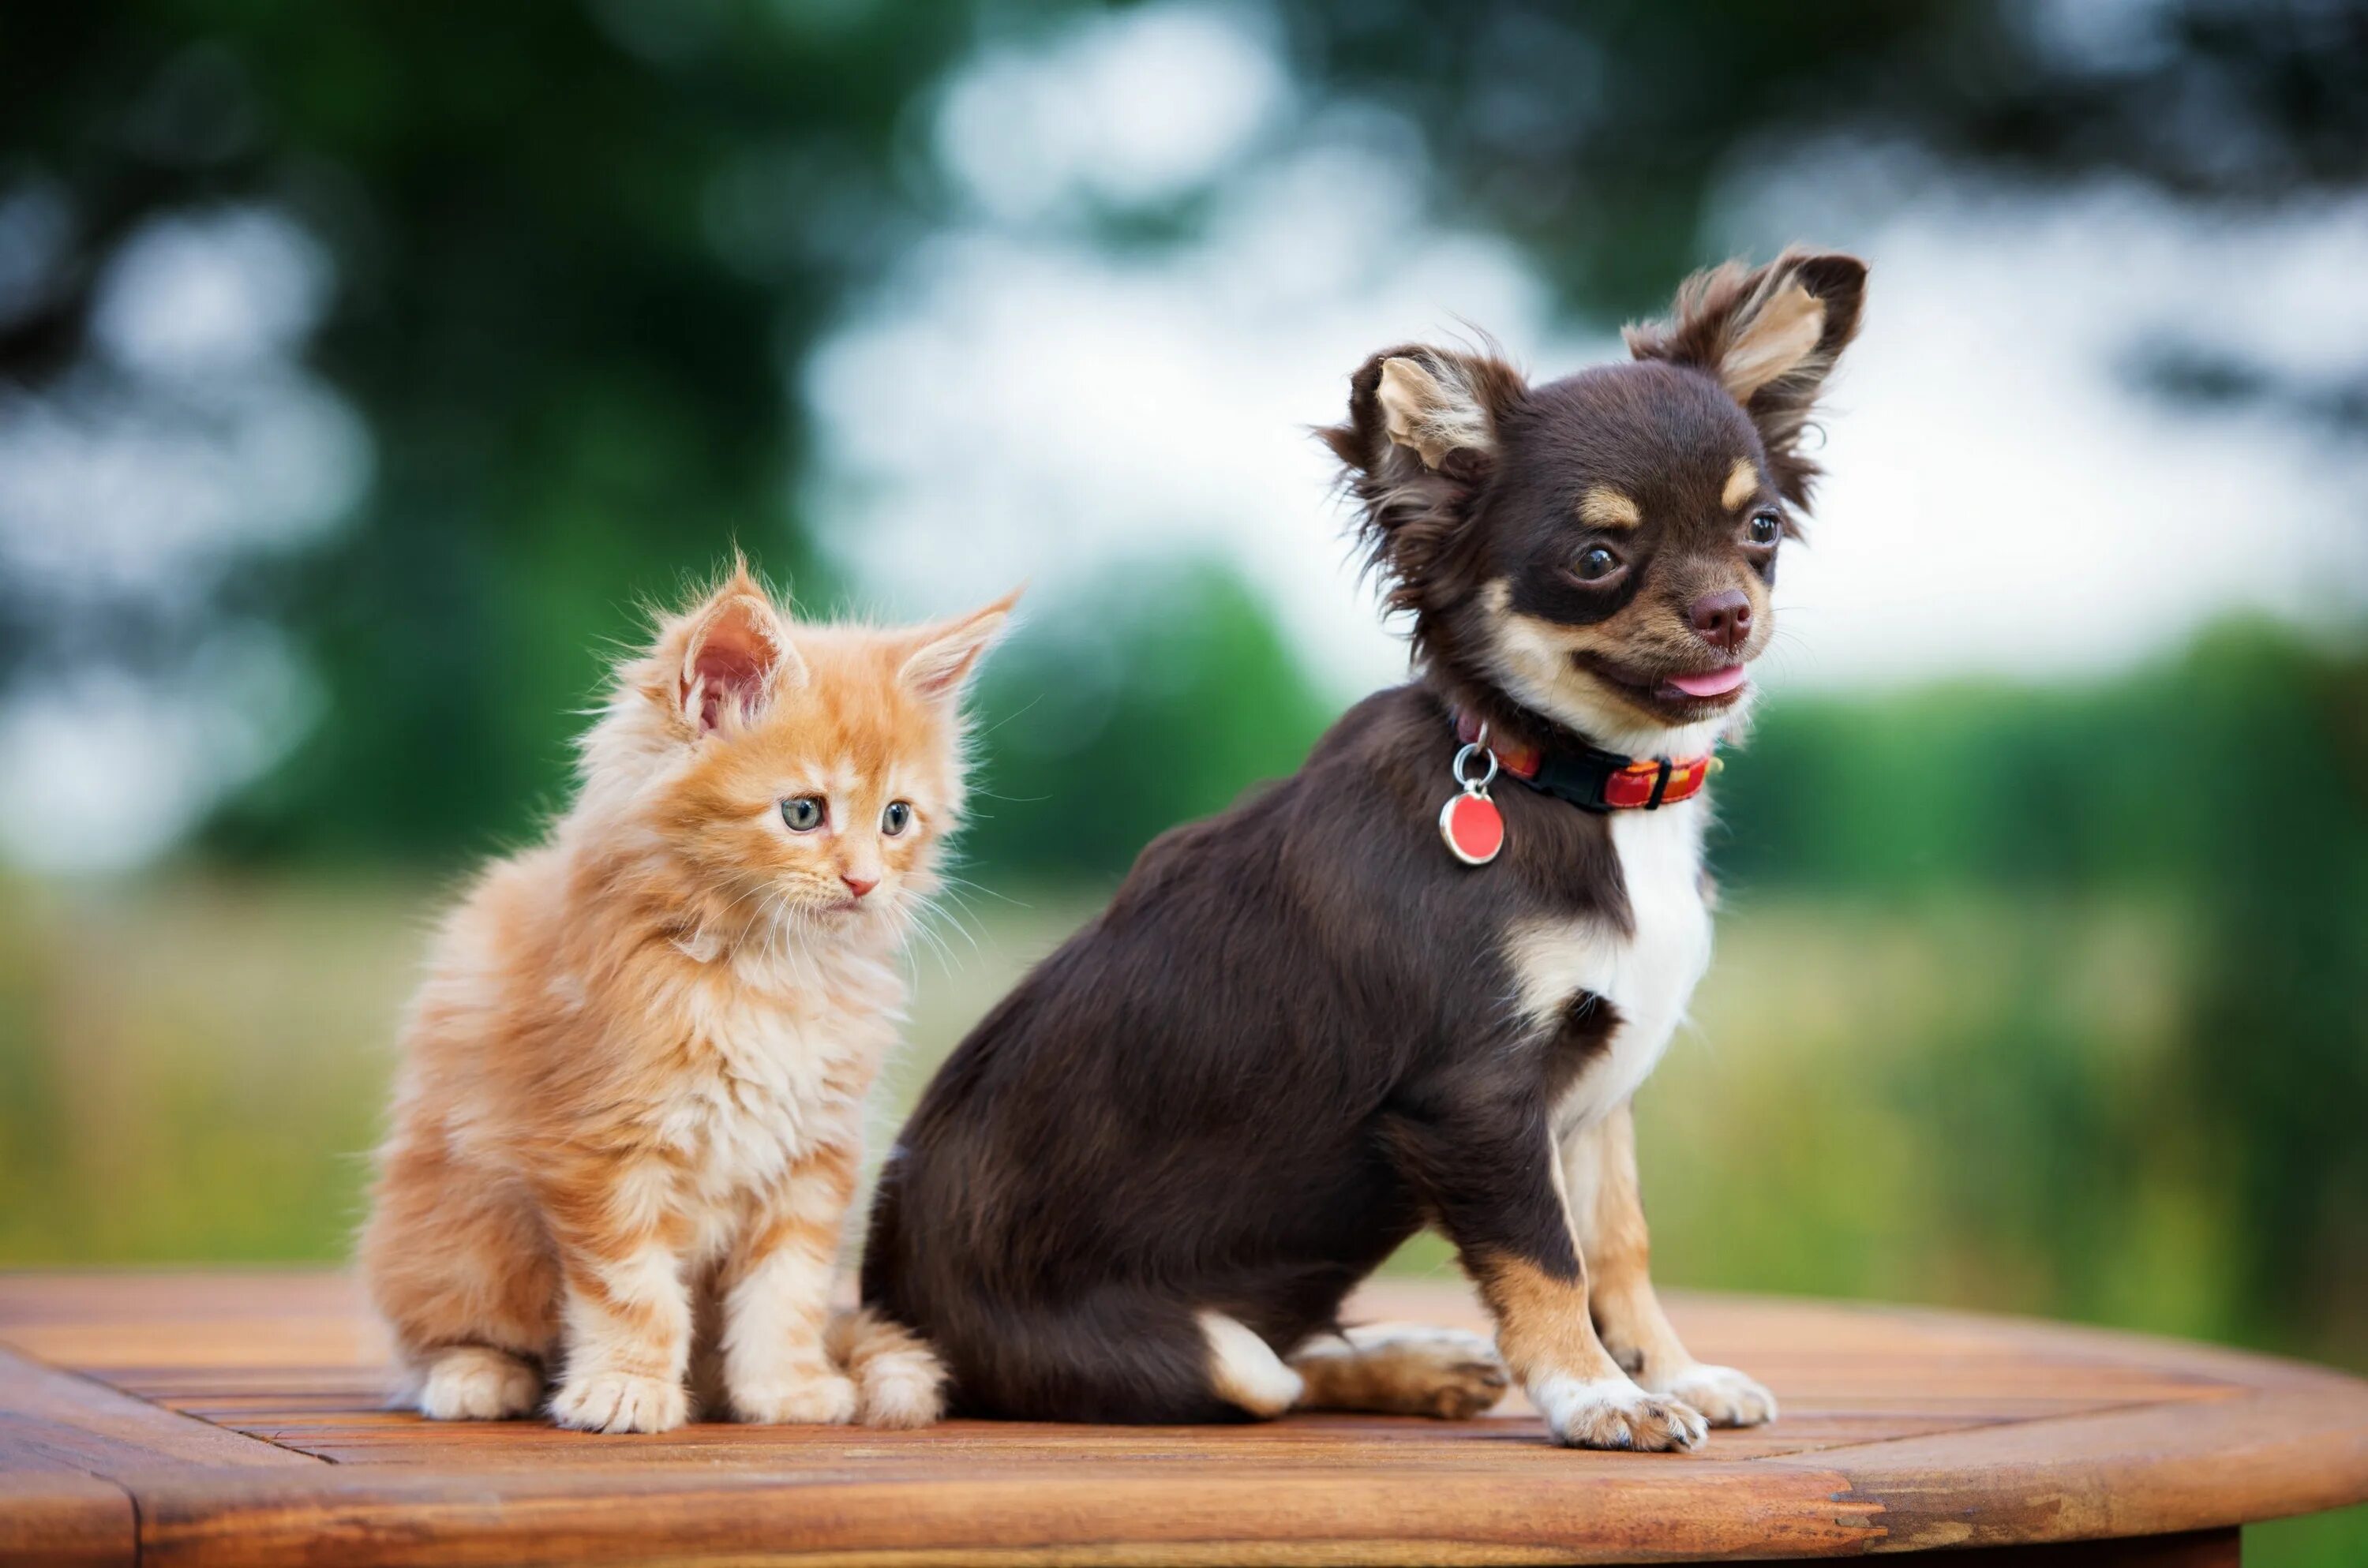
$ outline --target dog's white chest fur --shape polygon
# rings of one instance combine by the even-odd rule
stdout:
[[[1692,991],[1708,965],[1713,925],[1701,888],[1701,848],[1706,809],[1700,799],[1656,811],[1613,812],[1607,824],[1623,872],[1634,928],[1627,934],[1600,920],[1520,923],[1508,931],[1508,954],[1524,1015],[1539,1028],[1555,1028],[1574,996],[1589,992],[1611,1003],[1620,1019],[1602,1053],[1577,1077],[1554,1112],[1558,1133],[1623,1105],[1652,1071],[1685,1014]]]

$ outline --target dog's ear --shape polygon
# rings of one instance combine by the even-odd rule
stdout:
[[[1420,591],[1463,529],[1473,496],[1495,466],[1504,421],[1528,394],[1520,373],[1493,355],[1406,345],[1373,355],[1351,377],[1348,420],[1318,432],[1344,466],[1346,482],[1362,507],[1358,528],[1373,568],[1383,575],[1393,608],[1419,608]]]
[[[1629,327],[1625,337],[1634,357],[1691,366],[1713,375],[1753,417],[1779,488],[1790,502],[1804,506],[1818,467],[1799,453],[1801,437],[1833,364],[1858,330],[1867,273],[1865,263],[1846,255],[1794,251],[1756,269],[1733,261],[1691,277],[1680,288],[1668,320]]]
[[[1407,460],[1426,471],[1472,473],[1496,454],[1499,422],[1527,391],[1520,373],[1494,356],[1406,345],[1373,355],[1351,377],[1349,421],[1321,433],[1353,476],[1405,470]]]

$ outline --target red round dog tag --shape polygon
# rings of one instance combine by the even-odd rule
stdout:
[[[1450,771],[1462,790],[1444,803],[1439,816],[1440,832],[1450,851],[1467,866],[1481,866],[1492,861],[1502,848],[1506,829],[1499,811],[1486,792],[1498,771],[1499,761],[1486,745],[1485,727],[1479,739],[1463,745],[1454,756]]]
[[[1487,795],[1475,791],[1455,794],[1443,806],[1439,819],[1442,838],[1454,855],[1466,865],[1481,866],[1494,859],[1503,846],[1505,832],[1503,820],[1496,804]]]

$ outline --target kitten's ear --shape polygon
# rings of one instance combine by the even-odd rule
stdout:
[[[746,717],[762,710],[777,693],[803,684],[807,673],[771,602],[743,567],[689,619],[684,634],[675,693],[679,713],[695,733],[702,735],[720,727],[727,713]]]
[[[1815,412],[1814,403],[1840,353],[1858,330],[1867,276],[1865,263],[1846,255],[1788,251],[1775,261],[1755,270],[1734,261],[1691,277],[1681,286],[1668,321],[1629,327],[1625,336],[1634,357],[1696,367],[1713,375],[1754,419],[1782,493],[1803,506],[1817,467],[1797,452],[1802,433]]]
[[[899,681],[932,701],[957,700],[985,652],[1008,626],[1011,610],[1023,590],[1017,588],[998,600],[957,619],[924,629],[916,634],[911,651],[900,666]]]

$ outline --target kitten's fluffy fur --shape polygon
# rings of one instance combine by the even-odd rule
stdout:
[[[360,1256],[371,1296],[392,1328],[420,1409],[434,1418],[501,1418],[532,1410],[552,1380],[551,1415],[566,1426],[664,1431],[700,1406],[751,1421],[922,1425],[939,1412],[939,1377],[933,1359],[900,1329],[828,1307],[843,1215],[858,1179],[862,1101],[902,1017],[904,985],[893,960],[962,807],[960,694],[1006,619],[1009,599],[951,623],[902,631],[791,624],[743,569],[620,667],[607,704],[582,744],[580,794],[543,845],[492,866],[442,927],[408,1026],[401,1081]],[[826,822],[792,832],[784,801],[825,796]],[[899,800],[912,808],[902,833],[883,832],[883,812]]]

